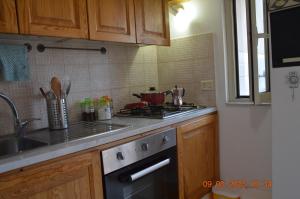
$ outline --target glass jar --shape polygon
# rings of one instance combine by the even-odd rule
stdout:
[[[112,119],[112,102],[111,98],[107,96],[104,96],[100,98],[98,104],[98,120],[108,120]]]

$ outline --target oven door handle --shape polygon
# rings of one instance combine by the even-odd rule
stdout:
[[[169,158],[167,159],[166,159],[151,166],[144,169],[140,171],[130,175],[129,177],[131,182],[135,181],[155,171],[165,166],[169,165],[171,161],[170,162],[170,158]]]

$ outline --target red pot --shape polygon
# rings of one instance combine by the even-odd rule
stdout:
[[[165,100],[165,96],[169,94],[169,92],[152,92],[150,93],[145,93],[137,94],[133,94],[133,96],[135,96],[141,99],[141,101],[145,101],[148,102],[149,105],[160,105],[164,104]]]

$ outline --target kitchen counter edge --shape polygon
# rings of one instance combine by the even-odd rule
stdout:
[[[17,169],[60,157],[85,150],[105,144],[137,135],[157,129],[161,128],[195,118],[216,112],[218,110],[214,107],[209,107],[204,109],[187,114],[167,119],[157,119],[135,118],[130,118],[116,117],[112,119],[111,123],[130,125],[128,128],[113,132],[112,133],[102,134],[95,136],[60,144],[44,147],[21,153],[11,157],[0,159],[0,174]]]

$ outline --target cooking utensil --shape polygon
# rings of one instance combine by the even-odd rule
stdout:
[[[174,87],[171,91],[173,104],[176,106],[181,106],[183,103],[183,98],[185,94],[185,89],[183,88],[179,88],[177,87],[179,86],[175,85],[175,89]]]
[[[61,97],[61,87],[62,89],[61,85],[61,81],[56,77],[53,77],[51,80],[51,88],[54,93],[59,100]]]
[[[59,100],[61,97],[61,83],[60,81],[57,77],[53,77],[51,80],[51,88],[54,93]]]
[[[155,92],[155,88],[153,87],[151,87],[148,93],[133,94],[133,96],[134,96],[141,99],[141,101],[144,101],[149,103],[149,105],[159,105],[163,104],[165,100],[165,96],[169,94],[169,91],[163,92]]]
[[[62,82],[63,88],[62,86],[62,91],[67,97],[70,91],[71,85],[71,83],[70,78],[67,76],[63,78]]]
[[[47,98],[46,94],[43,89],[44,88],[40,88],[40,91],[44,98]]]
[[[51,88],[53,92],[56,97],[56,101],[55,99],[58,108],[58,112],[57,110],[59,116],[62,116],[63,114],[62,109],[62,105],[63,105],[61,101],[61,99],[65,99],[65,94],[63,94],[63,98],[62,97],[62,89],[61,82],[57,77],[53,77],[51,80]],[[60,117],[59,121],[62,122],[62,117]],[[50,122],[50,119],[49,121],[49,125],[52,126]],[[52,102],[52,108],[54,104]],[[53,119],[49,118],[53,121],[55,120]],[[48,109],[49,111],[49,107],[48,105]],[[48,116],[49,117],[50,113]],[[62,124],[61,122],[60,124]]]
[[[71,87],[71,81],[70,81],[68,86],[66,90],[66,94],[68,97]]]

